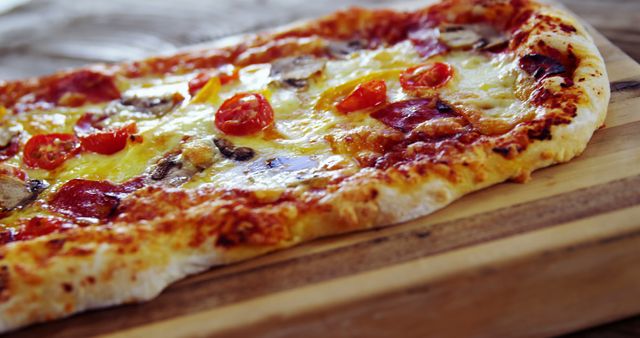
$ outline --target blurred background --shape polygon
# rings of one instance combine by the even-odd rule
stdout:
[[[403,0],[208,0],[93,0],[89,1],[67,0],[0,0],[0,79],[12,79],[50,73],[56,70],[98,62],[114,62],[141,58],[160,53],[167,53],[182,47],[230,35],[287,23],[299,19],[326,14],[338,9],[354,5],[367,6],[382,6],[402,2]],[[633,29],[640,20],[640,0],[559,0],[597,28],[635,59],[640,60],[640,29]]]
[[[151,55],[170,52],[186,46],[209,41],[226,36],[270,27],[324,14],[353,5],[366,6],[383,6],[401,2],[406,0],[136,0],[93,0],[89,1],[69,0],[0,0],[0,80],[13,79],[50,73],[63,68],[74,67],[97,62],[113,62],[143,58]],[[640,59],[640,0],[558,0],[580,16],[636,60]],[[603,337],[607,338],[640,337],[640,317],[569,335],[573,337]]]

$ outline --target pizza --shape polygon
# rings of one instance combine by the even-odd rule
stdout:
[[[0,84],[0,330],[7,331],[33,323],[64,317],[88,309],[151,299],[174,281],[217,265],[232,263],[321,237],[398,223],[432,213],[465,194],[508,180],[527,182],[533,170],[569,160],[583,152],[593,132],[603,124],[610,92],[603,60],[585,28],[564,11],[528,0],[448,0],[409,11],[353,8],[321,18],[262,33],[233,38],[177,54],[112,65],[99,65]]]

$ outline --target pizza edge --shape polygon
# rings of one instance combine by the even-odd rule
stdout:
[[[532,142],[525,150],[510,158],[494,151],[495,145],[486,144],[472,149],[478,166],[454,163],[437,170],[455,172],[457,179],[453,181],[444,174],[426,174],[417,168],[404,172],[391,171],[383,175],[367,173],[354,177],[343,189],[306,204],[300,201],[265,202],[255,215],[280,223],[289,234],[288,240],[269,245],[220,248],[202,232],[207,230],[206,222],[218,221],[205,217],[225,208],[214,197],[200,202],[199,207],[141,222],[137,227],[116,226],[110,231],[97,232],[87,228],[82,231],[48,235],[27,241],[13,243],[0,249],[3,263],[0,267],[0,331],[7,331],[32,323],[64,317],[84,310],[152,299],[173,281],[215,266],[238,261],[308,241],[314,238],[401,222],[431,213],[447,205],[464,194],[510,179],[525,179],[533,170],[572,159],[584,150],[593,132],[603,123],[610,95],[604,62],[584,27],[565,11],[541,6],[540,11],[576,28],[577,32],[570,35],[557,31],[532,36],[519,48],[523,50],[540,39],[559,49],[571,44],[581,60],[573,79],[585,78],[575,82],[574,90],[579,90],[584,96],[577,105],[576,116],[567,124],[554,125],[551,129],[551,139]],[[183,193],[161,191],[147,192],[150,205],[167,198],[185,199],[196,198]],[[194,245],[191,241],[198,237],[202,240]],[[180,227],[170,225],[177,222],[182,223]]]

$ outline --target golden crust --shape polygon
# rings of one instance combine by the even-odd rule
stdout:
[[[470,145],[461,140],[449,140],[440,145],[436,155],[421,157],[419,147],[383,147],[382,151],[397,152],[395,159],[388,165],[365,168],[353,175],[329,181],[326,190],[298,191],[292,188],[270,193],[206,188],[188,191],[170,188],[151,187],[137,191],[122,202],[120,216],[111,224],[81,228],[0,246],[0,331],[7,331],[31,323],[63,317],[82,310],[153,298],[171,282],[215,265],[230,263],[327,235],[396,223],[431,213],[467,193],[510,179],[525,180],[532,170],[569,160],[582,152],[592,134],[604,121],[609,95],[604,62],[584,28],[566,13],[551,8],[532,5],[526,9],[534,10],[522,23],[511,47],[516,54],[523,56],[542,49],[558,51],[562,55],[574,55],[577,63],[572,76],[573,86],[567,87],[550,78],[527,86],[533,101],[538,100],[544,116],[518,124],[502,136],[490,137],[477,133]],[[324,19],[271,35],[258,36],[251,42],[232,48],[196,52],[106,68],[109,72],[131,76],[151,72],[180,71],[228,62],[231,57],[241,56],[242,62],[254,62],[279,55],[314,52],[318,47],[311,42],[304,52],[287,43],[289,38],[318,34],[334,38],[350,37],[357,27],[367,32],[376,27],[375,22],[392,20],[400,22],[410,15],[389,11],[370,11],[358,9],[339,13]],[[45,85],[49,78],[5,84],[0,91],[0,100],[9,107],[21,96]],[[258,45],[269,45],[269,53],[253,54],[247,51]],[[444,128],[472,128],[474,121],[469,119]],[[383,33],[391,42],[398,38],[396,30]],[[432,131],[443,126],[422,126]],[[392,139],[395,135],[382,135]]]

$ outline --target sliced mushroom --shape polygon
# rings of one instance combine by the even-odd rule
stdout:
[[[255,156],[255,153],[253,149],[248,147],[237,147],[234,152],[233,159],[237,160],[238,161],[245,161],[249,160]]]
[[[217,147],[221,154],[227,158],[231,158],[232,157],[234,153],[235,147],[232,142],[225,139],[219,138],[214,139],[214,141],[215,147]]]
[[[6,175],[0,175],[0,211],[9,211],[26,205],[33,201],[48,185],[46,182],[38,180],[30,180],[26,182],[14,177]]]
[[[118,102],[117,102],[115,107],[113,107],[109,110],[114,110],[118,111],[127,109],[153,116],[160,117],[165,115],[171,111],[177,105],[185,99],[180,93],[174,93],[158,97],[132,96],[124,97]]]
[[[484,38],[478,43],[474,47],[474,48],[485,51],[494,52],[499,52],[505,49],[509,44],[509,39],[505,36],[493,36],[488,38]]]
[[[492,26],[485,24],[455,25],[451,24],[446,24],[439,27],[439,39],[450,48],[455,49],[476,49],[490,51],[499,49],[508,43],[507,37],[500,33]]]
[[[326,63],[325,59],[308,56],[302,56],[298,57],[288,57],[279,59],[273,62],[271,68],[270,76],[275,79],[289,86],[296,88],[306,88],[308,85],[308,79],[315,75],[321,73],[324,68]]]
[[[157,181],[165,179],[174,168],[178,169],[182,169],[182,164],[179,160],[179,155],[170,155],[172,156],[165,157],[158,161],[156,165],[152,171],[150,177],[152,179]]]
[[[327,53],[331,56],[335,58],[340,59],[344,58],[350,54],[363,49],[367,48],[367,42],[364,40],[355,40],[345,41],[337,40],[333,40],[328,43],[327,49]]]
[[[480,41],[481,41],[482,37],[474,30],[472,26],[468,25],[444,25],[439,28],[440,35],[439,39],[449,47],[455,49],[459,49],[470,48]]]
[[[47,188],[49,187],[49,185],[46,181],[33,179],[28,181],[27,180],[27,185],[30,191],[37,196],[39,194]]]
[[[199,170],[189,162],[184,160],[180,154],[174,154],[160,159],[151,172],[150,177],[153,181],[176,187],[185,183],[191,179]]]
[[[287,85],[291,87],[299,89],[303,89],[308,87],[308,80],[306,79],[286,79],[282,82]]]
[[[0,206],[1,210],[6,211],[11,210],[17,207],[21,204],[23,200],[30,198],[31,194],[26,184],[22,181],[18,179],[5,176],[0,176]]]
[[[220,152],[224,157],[238,161],[245,161],[249,160],[255,156],[255,152],[252,148],[246,147],[236,147],[230,140],[219,138],[214,139],[214,143]]]
[[[190,180],[196,174],[206,169],[215,163],[214,147],[213,142],[209,139],[198,139],[191,140],[182,145],[178,150],[168,154],[157,162],[155,166],[150,171],[149,178],[153,181],[163,183],[172,186],[178,186]]]

